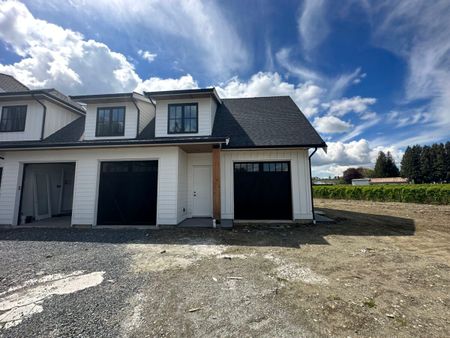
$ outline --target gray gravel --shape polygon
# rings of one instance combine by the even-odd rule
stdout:
[[[88,272],[105,271],[104,280],[100,285],[67,295],[57,295],[45,300],[44,311],[32,316],[19,325],[0,332],[0,337],[91,337],[95,336],[116,337],[120,335],[120,325],[126,314],[127,300],[145,284],[141,275],[128,273],[127,253],[122,248],[123,244],[137,242],[146,237],[145,231],[130,230],[122,231],[109,230],[27,229],[0,231],[0,255],[1,259],[0,280],[0,293],[40,275],[46,275],[58,273],[69,273],[80,270]]]

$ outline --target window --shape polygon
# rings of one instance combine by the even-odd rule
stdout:
[[[196,102],[191,104],[169,104],[168,109],[168,134],[187,133],[198,133],[198,105]]]
[[[0,132],[19,132],[25,130],[25,125],[27,106],[4,106],[2,109],[2,113],[0,123]]]
[[[97,117],[96,136],[124,136],[125,112],[125,107],[104,107],[102,108],[98,108],[97,113]]]

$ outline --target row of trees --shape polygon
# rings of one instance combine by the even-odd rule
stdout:
[[[349,168],[343,172],[343,180],[347,183],[351,183],[352,179],[377,177],[396,177],[401,176],[407,178],[412,182],[417,183],[437,183],[450,182],[450,141],[444,144],[442,143],[437,143],[430,146],[423,146],[417,145],[410,147],[408,146],[401,161],[401,170],[399,170],[390,152],[379,152],[374,169],[370,169],[361,167],[357,168]]]
[[[450,141],[444,144],[442,143],[437,143],[430,146],[424,146],[416,145],[411,147],[407,147],[401,162],[401,175],[416,183],[435,183],[450,182]]]

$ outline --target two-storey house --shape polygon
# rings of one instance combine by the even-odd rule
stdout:
[[[226,99],[220,98],[214,88],[135,93],[72,96],[67,97],[53,89],[29,90],[25,87],[20,90],[0,92],[0,165],[3,171],[0,189],[0,224],[12,225],[33,224],[48,224],[53,220],[59,224],[97,226],[177,225],[190,218],[202,218],[228,224],[232,221],[269,220],[295,222],[313,221],[309,149],[327,146],[292,100],[288,96]]]

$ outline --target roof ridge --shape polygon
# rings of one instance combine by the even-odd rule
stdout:
[[[222,98],[222,100],[240,100],[249,99],[266,98],[281,98],[290,97],[290,95],[269,95],[265,96],[260,96],[242,97],[232,97]]]

